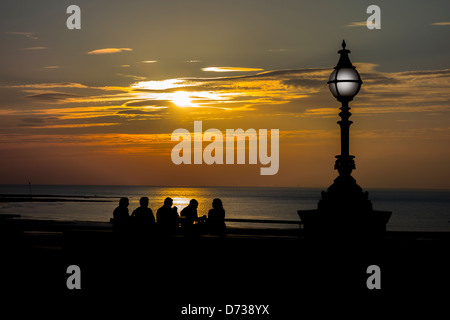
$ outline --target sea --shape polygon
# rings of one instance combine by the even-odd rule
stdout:
[[[80,221],[109,222],[113,211],[117,206],[120,197],[128,197],[130,201],[129,209],[130,213],[139,206],[139,199],[144,196],[149,197],[149,205],[155,214],[166,197],[171,197],[179,213],[192,199],[199,201],[198,216],[205,215],[212,206],[212,200],[217,197],[222,200],[227,218],[278,220],[299,220],[297,210],[316,209],[322,189],[316,188],[272,187],[176,187],[142,186],[42,185],[26,185],[0,185],[0,197],[4,198],[0,203],[0,214],[18,214],[25,219],[37,219],[65,221]],[[388,189],[367,189],[375,210],[393,211],[387,227],[388,231],[415,231],[450,232],[450,190]],[[293,224],[261,224],[234,222],[228,222],[227,226],[252,227],[293,228]],[[38,199],[41,201],[3,201],[19,196],[23,199]]]

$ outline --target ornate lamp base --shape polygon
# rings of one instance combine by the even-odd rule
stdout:
[[[335,179],[333,184],[326,191],[322,191],[322,197],[318,204],[317,210],[299,210],[298,213],[303,224],[303,229],[305,237],[314,238],[332,239],[358,238],[373,239],[382,238],[385,234],[387,224],[392,213],[388,211],[377,211],[372,209],[372,203],[368,198],[368,192],[364,192],[353,177],[349,175],[340,175]]]
[[[318,204],[318,210],[327,211],[344,211],[349,213],[352,212],[363,212],[372,210],[372,203],[368,198],[368,191],[364,192],[361,187],[357,184],[355,179],[351,176],[338,176],[334,181],[334,182],[326,191],[322,191],[321,196],[322,197]]]

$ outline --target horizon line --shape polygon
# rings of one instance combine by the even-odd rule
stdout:
[[[192,186],[182,185],[157,185],[135,184],[137,185],[129,184],[47,184],[13,183],[1,183],[0,186],[45,186],[68,186],[91,187],[141,187],[164,188],[287,188],[310,189],[327,189],[329,186],[321,186],[317,187],[311,186],[278,186],[244,185],[235,186],[233,185],[215,185],[217,186],[209,185]],[[450,188],[445,188],[433,187],[429,188],[411,187],[363,187],[364,190],[370,189],[375,190],[411,190],[432,191],[436,190],[441,191],[450,191]]]

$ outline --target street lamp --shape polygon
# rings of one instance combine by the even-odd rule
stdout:
[[[354,156],[349,155],[349,130],[350,126],[353,122],[348,119],[351,116],[350,109],[348,104],[359,91],[362,83],[360,76],[356,69],[352,64],[348,56],[349,50],[345,49],[346,45],[345,40],[342,41],[342,49],[338,51],[340,58],[334,70],[331,74],[328,82],[329,88],[334,97],[342,103],[340,115],[341,119],[338,123],[341,129],[341,155],[337,156],[336,157],[335,169],[337,169],[340,175],[350,175],[352,170],[355,169]]]
[[[349,50],[345,49],[346,45],[345,40],[343,40],[342,45],[343,49],[338,51],[341,56],[337,65],[334,69],[335,69],[331,74],[328,82],[329,88],[333,95],[337,100],[342,102],[347,101],[347,102],[352,100],[355,95],[359,92],[362,82],[359,74],[356,69],[352,64],[348,56]]]
[[[349,130],[352,123],[349,119],[351,115],[349,104],[360,90],[362,83],[360,75],[352,64],[348,56],[350,51],[346,49],[346,44],[343,40],[342,49],[338,51],[340,58],[327,83],[332,94],[341,104],[339,115],[342,119],[338,122],[341,133],[341,154],[336,156],[335,168],[340,174],[326,191],[322,191],[317,210],[299,210],[298,213],[303,224],[305,233],[312,236],[317,235],[327,236],[334,235],[353,235],[357,234],[372,237],[384,234],[391,212],[387,211],[375,211],[372,207],[372,203],[368,198],[368,192],[364,192],[351,175],[352,171],[355,167],[354,156],[349,154]]]

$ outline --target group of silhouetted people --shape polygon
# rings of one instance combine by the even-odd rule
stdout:
[[[226,229],[225,220],[225,212],[221,200],[217,198],[213,200],[212,205],[213,208],[209,210],[208,216],[204,215],[199,217],[197,212],[198,204],[197,200],[191,199],[188,206],[183,209],[179,216],[177,206],[172,207],[173,201],[170,197],[166,198],[162,207],[157,210],[156,220],[152,210],[148,207],[149,203],[148,197],[144,197],[140,198],[140,206],[133,211],[130,216],[128,208],[129,200],[125,197],[120,199],[118,207],[114,210],[112,222],[114,231],[120,234],[126,234],[132,232],[138,235],[173,235],[181,232],[184,235],[212,234],[217,235],[224,235]]]

